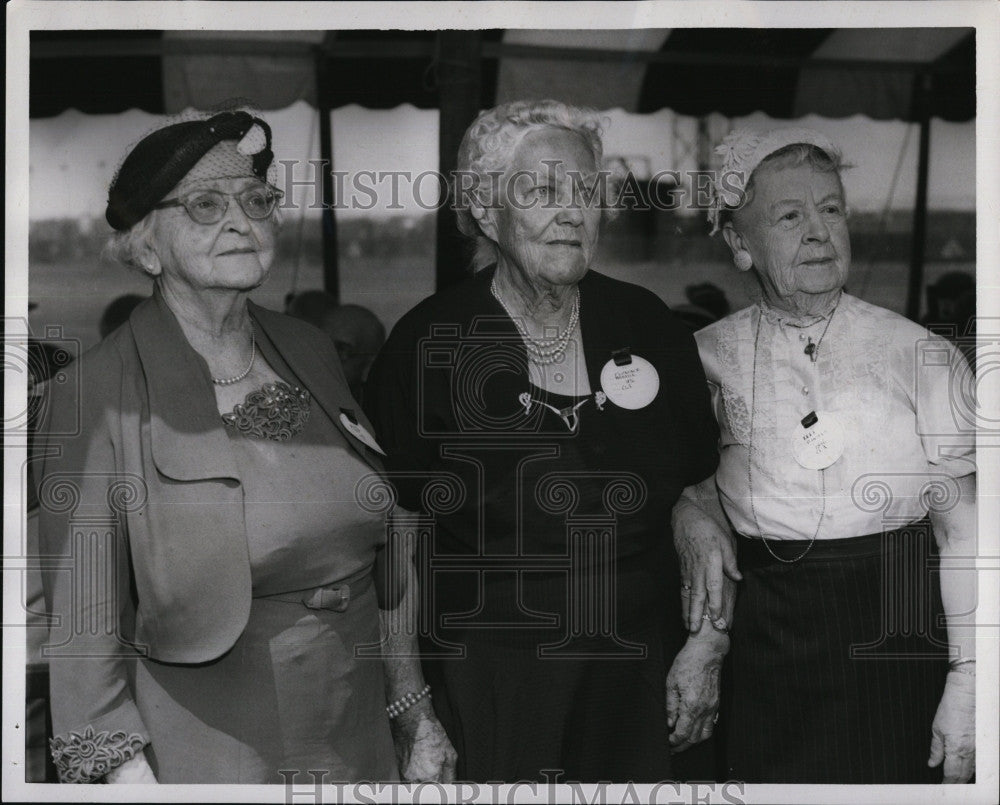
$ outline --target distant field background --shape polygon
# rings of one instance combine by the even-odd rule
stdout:
[[[32,332],[41,337],[53,325],[61,327],[64,337],[79,339],[84,350],[99,341],[98,322],[105,305],[123,293],[149,294],[152,284],[144,277],[100,257],[107,228],[101,221],[51,220],[31,223],[29,251],[29,294],[34,307],[29,315]],[[671,306],[685,304],[684,287],[694,283],[711,282],[724,290],[734,311],[752,300],[752,289],[734,269],[720,240],[708,238],[703,220],[658,213],[625,213],[604,231],[596,270],[648,287]],[[370,307],[390,329],[407,310],[434,291],[434,217],[339,221],[340,300]],[[909,214],[901,210],[884,219],[864,215],[852,220],[853,267],[847,290],[872,303],[904,313],[909,265]],[[287,292],[322,288],[319,220],[288,221],[287,217],[271,278],[253,296],[259,304],[282,311]],[[930,214],[924,287],[948,271],[963,270],[975,276],[975,218],[971,212],[938,212]]]

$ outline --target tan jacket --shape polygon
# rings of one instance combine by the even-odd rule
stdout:
[[[48,650],[53,730],[57,738],[88,729],[145,737],[146,732],[128,689],[128,666],[138,655],[174,663],[200,663],[215,659],[231,648],[245,627],[251,606],[251,579],[240,474],[217,408],[208,365],[190,345],[158,292],[132,312],[129,322],[64,370],[53,386],[34,460],[39,461],[40,537],[47,602],[53,619]],[[332,342],[319,329],[250,303],[251,316],[295,374],[374,472],[382,470],[377,456],[341,424],[341,412],[348,411],[371,433],[372,428],[351,396]]]

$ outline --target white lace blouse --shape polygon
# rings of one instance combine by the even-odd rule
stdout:
[[[969,399],[974,379],[961,354],[946,340],[900,316],[843,293],[837,306],[825,315],[802,320],[760,304],[741,310],[695,334],[720,428],[720,462],[717,478],[722,504],[738,533],[780,539],[841,538],[859,536],[897,527],[921,518],[931,506],[945,506],[957,489],[953,479],[975,472],[974,403]],[[806,469],[795,459],[792,443],[799,422],[812,412],[832,412],[844,428],[844,450],[837,461],[824,470]],[[810,339],[815,343],[823,337],[814,363],[804,351]]]

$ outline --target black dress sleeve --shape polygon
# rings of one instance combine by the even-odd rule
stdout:
[[[648,343],[663,351],[663,359],[667,368],[667,377],[662,379],[661,393],[667,394],[671,414],[676,420],[676,434],[682,455],[679,459],[685,486],[697,484],[715,473],[719,460],[719,429],[712,409],[710,393],[694,337],[688,327],[681,323],[660,298],[648,291],[644,294],[646,301],[643,322],[652,324],[645,337]]]
[[[686,381],[676,389],[686,426],[684,433],[688,453],[687,472],[687,486],[696,484],[715,474],[719,461],[719,429],[712,408],[709,388],[693,334],[685,327],[678,324],[675,319],[674,336],[678,342],[677,358]]]
[[[431,444],[421,437],[417,399],[419,360],[416,332],[408,319],[404,318],[394,329],[371,367],[364,391],[364,409],[375,430],[375,437],[386,453],[385,465],[389,479],[397,492],[399,506],[415,512],[421,509],[421,494],[429,465],[433,459]]]

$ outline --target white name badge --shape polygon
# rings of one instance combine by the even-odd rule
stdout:
[[[368,447],[382,455],[387,455],[377,443],[371,434],[362,426],[358,423],[351,421],[346,414],[341,413],[340,418],[341,424],[354,436]]]
[[[630,355],[629,362],[618,365],[614,359],[608,361],[602,369],[600,379],[602,390],[610,401],[622,408],[632,410],[643,408],[654,400],[660,387],[659,375],[656,369],[648,360],[636,355]]]
[[[812,412],[797,424],[792,440],[793,453],[796,461],[806,469],[819,470],[827,468],[834,464],[843,454],[845,442],[845,431],[837,414],[826,411]]]

